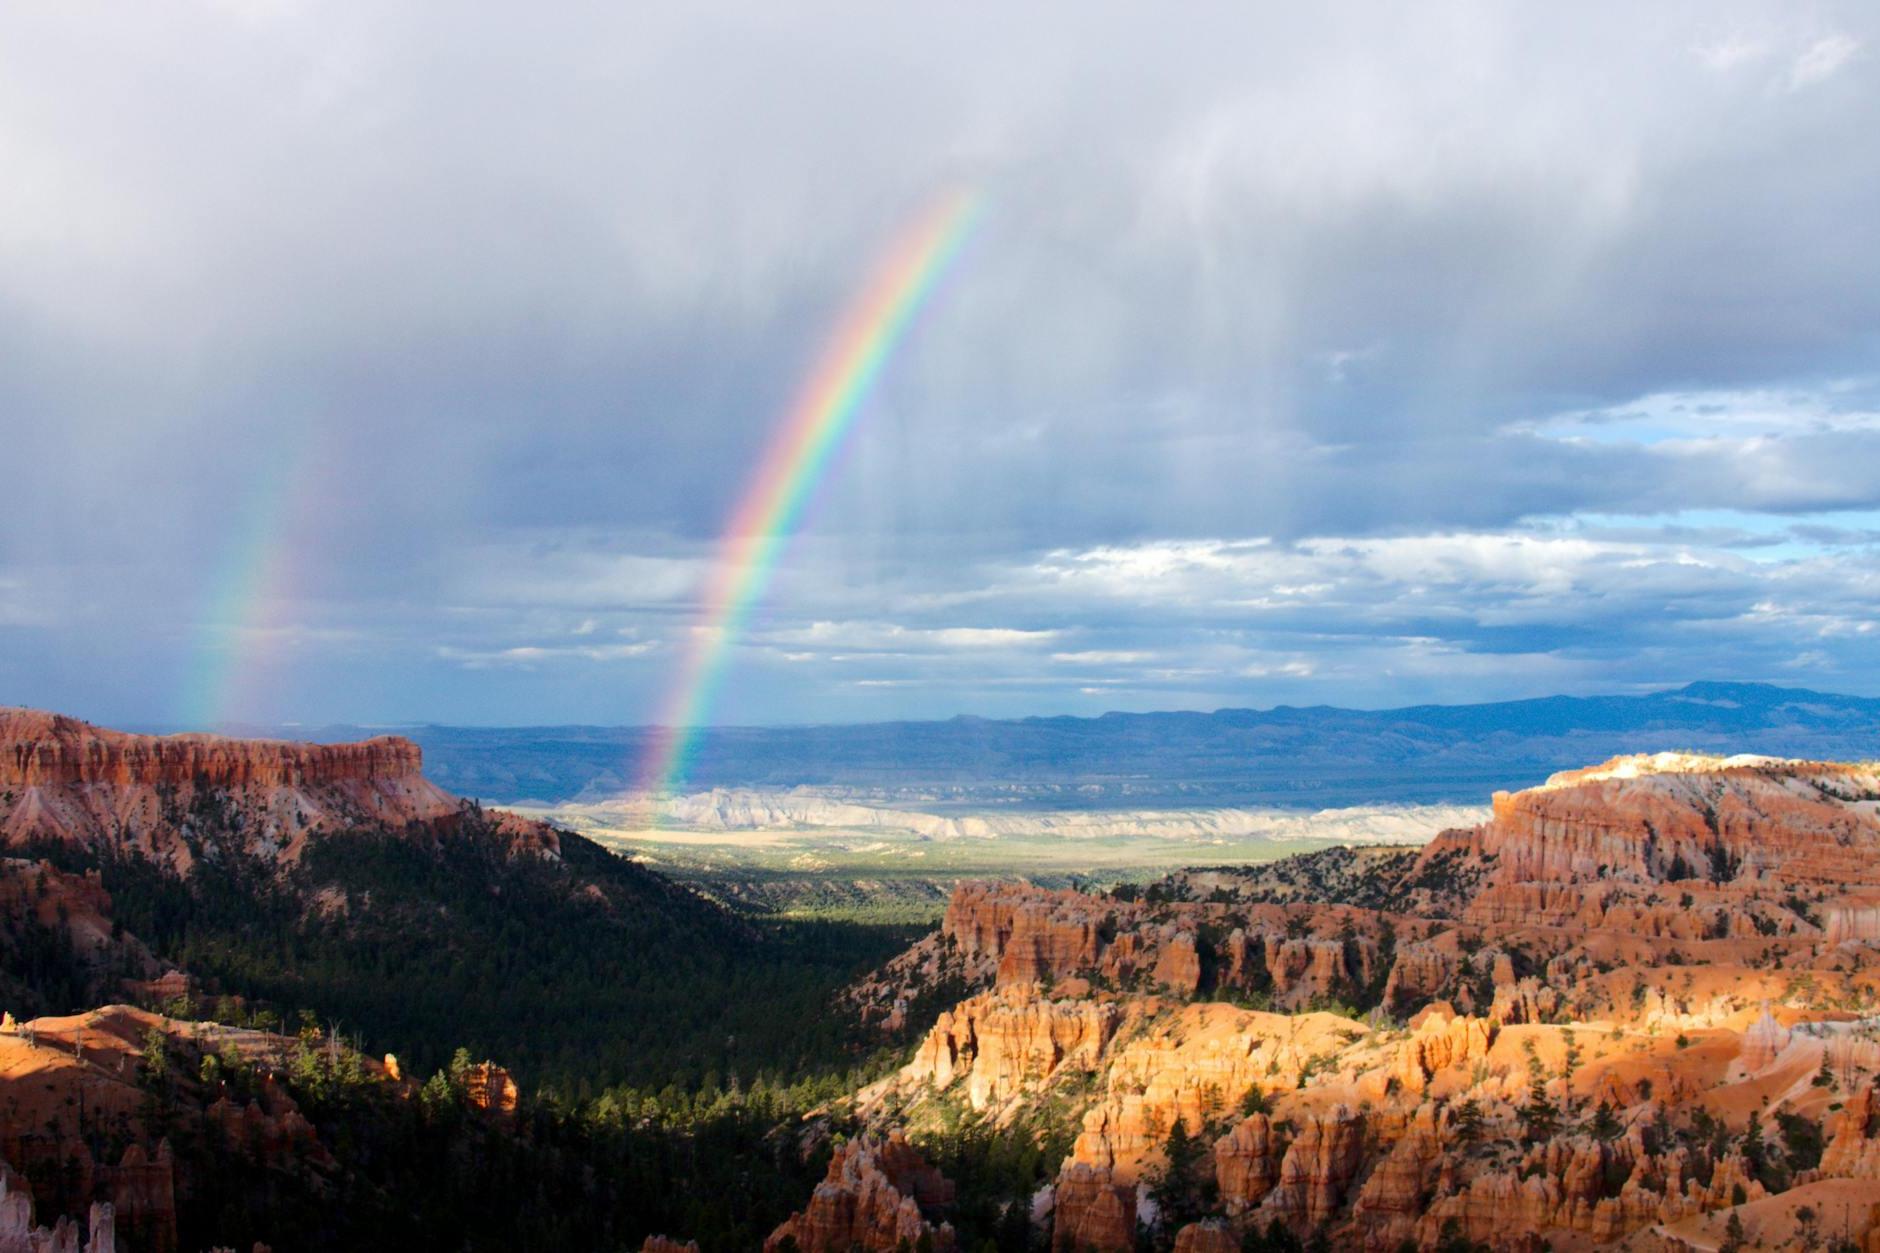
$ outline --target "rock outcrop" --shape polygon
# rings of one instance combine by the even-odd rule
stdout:
[[[1278,1182],[1262,1203],[1260,1211],[1293,1225],[1314,1227],[1324,1224],[1339,1208],[1364,1159],[1364,1124],[1357,1111],[1341,1104],[1307,1119],[1281,1161]]]
[[[1870,1083],[1852,1096],[1840,1112],[1830,1115],[1827,1126],[1828,1140],[1819,1163],[1819,1171],[1824,1176],[1880,1179],[1880,1103]]]
[[[1555,883],[1595,892],[1604,884],[1646,885],[1682,882],[1820,884],[1840,890],[1869,881],[1872,854],[1880,847],[1880,814],[1866,798],[1880,794],[1880,766],[1658,754],[1614,759],[1600,766],[1557,774],[1541,787],[1494,795],[1491,822],[1467,832],[1444,833],[1427,847],[1419,863],[1426,869],[1457,849],[1494,862],[1487,882],[1489,901],[1476,901],[1477,912],[1494,904],[1493,890],[1518,884]],[[1558,918],[1571,894],[1551,904],[1536,900],[1549,920]]]
[[[864,1137],[837,1147],[824,1180],[816,1186],[808,1206],[782,1223],[764,1243],[767,1253],[792,1243],[802,1253],[888,1253],[926,1241],[938,1253],[948,1253],[955,1248],[953,1228],[945,1223],[934,1225],[923,1212],[952,1203],[954,1187],[897,1133],[882,1139]]]
[[[1355,995],[1358,989],[1385,976],[1375,916],[1360,912],[1326,915],[1307,906],[1265,907],[1240,916],[1217,937],[1207,934],[1211,924],[1230,916],[1230,908],[1178,904],[1174,921],[1140,902],[1017,885],[970,883],[958,887],[936,932],[850,992],[863,1017],[895,1030],[904,1025],[905,1007],[942,979],[957,978],[973,991],[1028,985],[1164,992],[1182,998],[1231,994],[1262,998],[1284,1008]]]
[[[1745,1071],[1752,1073],[1760,1071],[1772,1064],[1787,1048],[1793,1035],[1766,1009],[1743,1035],[1739,1059]]]
[[[960,1083],[970,1106],[977,1110],[1004,1103],[1069,1066],[1093,1073],[1123,1016],[1121,1006],[1083,1001],[1055,1001],[1037,996],[1029,986],[1020,985],[973,997],[944,1013],[921,1045],[907,1074],[911,1080],[930,1082],[943,1091]]]
[[[1278,1182],[1282,1147],[1268,1116],[1254,1113],[1241,1121],[1231,1131],[1216,1141],[1212,1147],[1213,1164],[1219,1195],[1228,1215],[1238,1217],[1259,1204]]]
[[[1109,1169],[1073,1160],[1067,1164],[1054,1185],[1052,1253],[1083,1253],[1087,1250],[1126,1250],[1134,1247],[1136,1223],[1136,1187],[1131,1184],[1118,1184]]]
[[[470,1067],[463,1079],[465,1102],[474,1108],[498,1115],[513,1115],[518,1107],[519,1089],[508,1071],[492,1062],[487,1061]]]
[[[1177,1233],[1173,1248],[1175,1253],[1239,1253],[1241,1246],[1240,1235],[1228,1224],[1218,1220],[1206,1220],[1185,1225]]]

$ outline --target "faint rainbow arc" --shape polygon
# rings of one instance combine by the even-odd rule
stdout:
[[[243,707],[249,688],[268,665],[268,651],[281,603],[291,594],[293,541],[290,533],[301,505],[310,468],[298,440],[288,439],[251,479],[245,506],[234,518],[227,543],[197,629],[195,655],[184,690],[181,712],[184,726],[209,731],[235,715],[254,712]]]
[[[780,558],[807,505],[893,353],[964,248],[983,212],[983,196],[975,189],[956,189],[930,205],[895,244],[843,317],[770,444],[725,528],[690,649],[645,757],[640,787],[655,803],[680,783],[724,679],[731,650],[774,574]]]

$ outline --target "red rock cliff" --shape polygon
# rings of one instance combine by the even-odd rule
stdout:
[[[1753,758],[1720,759],[1658,754],[1616,758],[1596,767],[1557,774],[1541,787],[1494,795],[1492,821],[1472,831],[1443,833],[1424,853],[1425,867],[1450,850],[1465,849],[1495,860],[1492,883],[1547,882],[1582,884],[1611,881],[1645,884],[1684,879],[1768,879],[1841,885],[1864,882],[1880,839],[1880,816],[1870,801],[1880,795],[1880,767]]]
[[[423,777],[421,751],[411,740],[387,736],[341,745],[234,739],[210,735],[145,736],[107,730],[62,715],[0,707],[0,843],[20,844],[38,839],[63,840],[91,847],[123,845],[186,871],[204,838],[234,837],[247,852],[294,861],[311,833],[359,827],[402,828],[410,824],[448,824],[460,813],[464,804]],[[511,834],[530,846],[555,852],[553,832],[514,820]]]
[[[60,788],[78,785],[135,786],[293,787],[344,782],[386,782],[419,777],[422,756],[417,744],[400,737],[383,736],[352,744],[326,745],[288,741],[246,740],[199,734],[150,736],[111,731],[61,715],[8,707],[0,710],[0,788]]]

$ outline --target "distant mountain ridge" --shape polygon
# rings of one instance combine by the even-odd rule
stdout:
[[[1880,700],[1757,683],[1699,682],[1638,696],[1551,697],[1473,705],[1427,705],[1372,712],[1321,706],[997,720],[966,716],[943,721],[788,727],[722,727],[703,732],[687,784],[696,789],[814,787],[865,802],[968,809],[1244,805],[1306,806],[1474,801],[1493,788],[1538,783],[1554,772],[1625,753],[1668,750],[1714,751],[1822,759],[1880,757]],[[431,773],[444,787],[493,802],[591,800],[629,792],[649,733],[640,727],[467,728],[422,725],[399,729],[422,746]],[[355,735],[354,728],[333,728],[310,738]]]

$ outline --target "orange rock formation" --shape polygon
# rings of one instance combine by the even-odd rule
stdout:
[[[866,1013],[889,1022],[937,977],[982,989],[940,1016],[906,1069],[860,1094],[864,1113],[916,1131],[946,1102],[1003,1122],[1066,1108],[1075,1119],[1074,1145],[1045,1201],[1053,1250],[1131,1248],[1174,1123],[1204,1140],[1214,1215],[1161,1235],[1179,1249],[1217,1250],[1273,1223],[1342,1248],[1390,1250],[1464,1240],[1495,1249],[1715,1248],[1727,1215],[1740,1209],[1775,1248],[1812,1209],[1779,1198],[1880,1184],[1880,973],[1880,769],[1864,766],[1662,756],[1620,759],[1496,800],[1488,824],[1439,835],[1423,850],[1174,875],[1147,891],[1100,896],[981,884],[959,888],[938,931],[854,991]],[[1863,1208],[1844,1235],[1859,1247],[1876,1224]],[[1297,1011],[1334,1002],[1375,1008],[1367,1015]]]
[[[470,1067],[464,1079],[465,1100],[471,1107],[502,1115],[511,1115],[517,1110],[520,1090],[506,1069],[487,1061]]]

